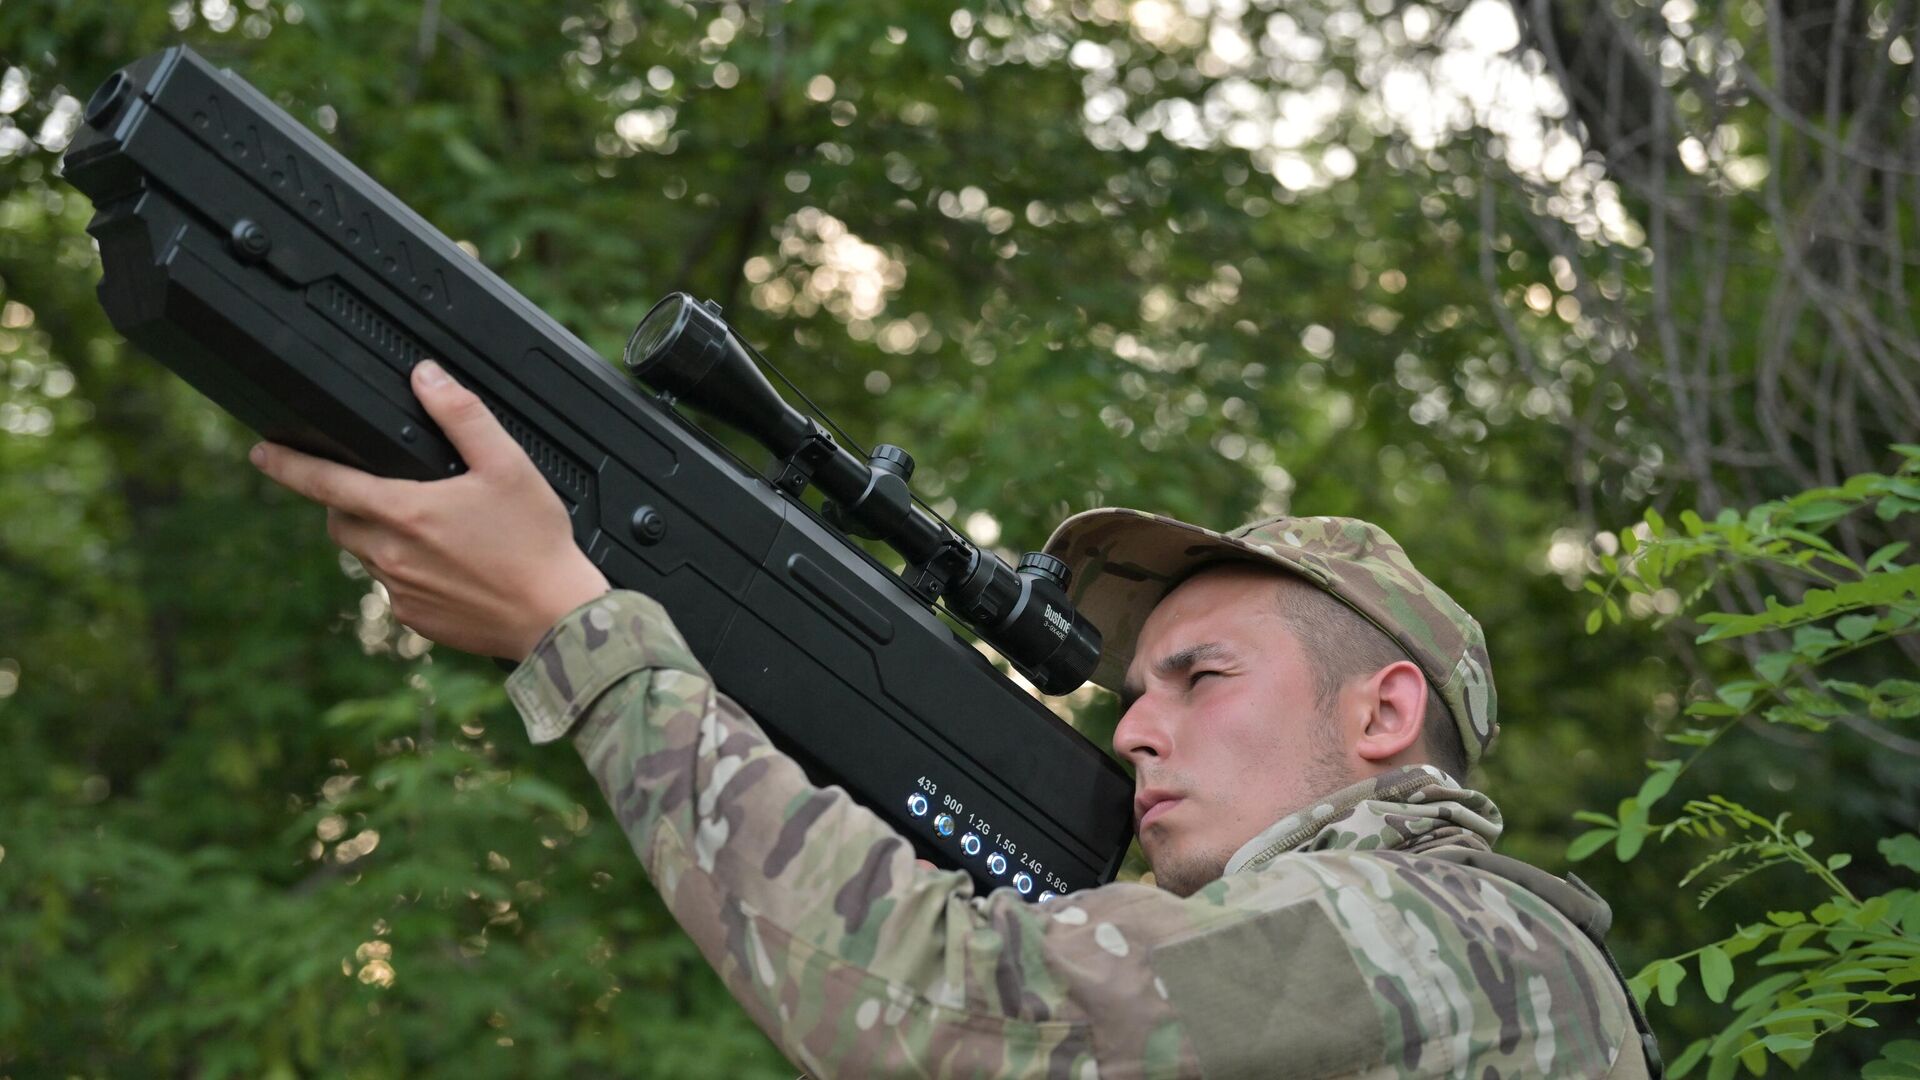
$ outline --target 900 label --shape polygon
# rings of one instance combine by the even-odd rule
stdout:
[[[909,810],[916,817],[925,815],[930,808],[939,810],[932,823],[936,843],[958,849],[963,863],[983,867],[991,878],[1003,880],[1025,896],[1058,894],[1068,891],[1068,886],[1058,875],[1047,870],[1042,860],[1024,851],[1013,837],[997,830],[988,817],[968,810],[963,800],[951,792],[943,793],[938,779],[923,775],[918,778],[915,792],[909,800]]]

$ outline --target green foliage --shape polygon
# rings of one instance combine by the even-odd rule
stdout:
[[[1703,907],[1728,890],[1778,866],[1792,869],[1811,883],[1817,904],[1776,910],[1692,949],[1648,963],[1629,983],[1636,996],[1675,1007],[1690,972],[1697,970],[1703,994],[1716,1005],[1739,989],[1717,1034],[1692,1041],[1675,1060],[1671,1075],[1684,1076],[1703,1061],[1712,1080],[1731,1076],[1739,1064],[1759,1074],[1770,1055],[1798,1069],[1819,1043],[1847,1030],[1877,1027],[1888,1006],[1913,1001],[1920,982],[1920,891],[1907,884],[1860,892],[1841,876],[1854,860],[1848,851],[1820,854],[1814,834],[1791,826],[1791,812],[1767,816],[1719,793],[1686,800],[1670,817],[1656,821],[1652,814],[1678,781],[1730,734],[1758,723],[1824,733],[1837,723],[1907,722],[1920,715],[1920,681],[1890,676],[1869,684],[1828,674],[1869,670],[1881,658],[1899,671],[1899,639],[1920,634],[1920,567],[1900,562],[1906,542],[1887,542],[1862,559],[1850,556],[1835,541],[1842,524],[1858,518],[1892,524],[1920,509],[1920,446],[1897,445],[1903,463],[1893,475],[1867,474],[1708,520],[1682,510],[1677,530],[1651,509],[1640,528],[1622,532],[1621,559],[1609,561],[1607,583],[1588,582],[1599,603],[1588,618],[1589,631],[1621,618],[1619,597],[1679,596],[1670,618],[1692,618],[1699,642],[1736,650],[1741,669],[1685,705],[1681,729],[1665,736],[1681,755],[1649,762],[1646,781],[1613,815],[1583,812],[1575,817],[1594,826],[1570,845],[1568,858],[1584,860],[1611,842],[1620,861],[1633,860],[1646,839],[1689,838],[1712,848],[1678,881]],[[1746,609],[1696,611],[1739,594],[1727,586],[1759,568],[1794,586]],[[1874,844],[1895,880],[1913,881],[1920,868],[1920,836],[1896,832]],[[1911,1076],[1916,1042],[1889,1043],[1866,1075]],[[1734,961],[1753,956],[1743,981]]]

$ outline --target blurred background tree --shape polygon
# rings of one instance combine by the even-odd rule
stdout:
[[[379,590],[327,544],[319,512],[268,486],[241,460],[248,434],[116,336],[98,308],[87,204],[57,174],[83,100],[118,65],[176,41],[232,66],[609,357],[650,302],[674,288],[712,297],[854,435],[914,450],[917,489],[984,543],[1036,548],[1060,516],[1098,504],[1134,505],[1224,527],[1264,512],[1359,514],[1383,524],[1488,627],[1507,727],[1484,780],[1509,815],[1508,851],[1557,867],[1582,806],[1614,807],[1695,699],[1779,643],[1698,653],[1672,590],[1627,595],[1615,633],[1583,635],[1582,581],[1609,572],[1645,507],[1714,514],[1897,464],[1888,444],[1920,436],[1920,347],[1906,272],[1916,240],[1914,5],[1906,1],[1054,0],[849,4],[216,0],[144,6],[5,0],[0,3],[0,977],[0,1074],[790,1075],[667,920],[570,754],[528,749],[491,669],[396,628]],[[1920,742],[1911,719],[1860,714],[1823,736],[1760,722],[1695,767],[1688,781],[1860,846],[1915,828]],[[1719,938],[1769,905],[1736,892],[1704,912],[1678,881],[1693,857],[1666,849],[1581,864],[1620,913],[1615,941],[1629,969]],[[1794,576],[1757,563],[1712,576],[1710,601],[1726,612],[1804,591]],[[1914,517],[1846,516],[1827,535],[1855,561],[1912,532]],[[1676,1048],[1725,1024],[1712,1004],[1685,997],[1655,1021]],[[1827,1041],[1805,1070],[1857,1076],[1879,1039],[1866,1031]],[[1114,705],[1088,690],[1065,700],[1091,738],[1106,740]],[[1912,669],[1911,634],[1853,678]],[[1862,858],[1874,894],[1897,886],[1902,868]]]

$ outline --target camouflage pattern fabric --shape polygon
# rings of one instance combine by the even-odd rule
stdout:
[[[718,692],[657,602],[633,592],[611,592],[562,619],[507,683],[535,743],[571,736],[667,905],[753,1018],[798,1066],[814,1076],[1129,1077],[1645,1077],[1626,1003],[1595,947],[1553,905],[1500,877],[1435,855],[1483,850],[1499,832],[1492,802],[1423,767],[1400,770],[1335,793],[1262,834],[1226,876],[1185,899],[1144,884],[1113,884],[1030,904],[1008,888],[977,897],[966,874],[917,867],[911,846],[837,788],[817,789],[736,704]]]
[[[1272,516],[1222,534],[1163,516],[1112,507],[1074,515],[1058,527],[1044,549],[1067,563],[1071,573],[1070,600],[1103,633],[1103,654],[1091,681],[1118,693],[1143,623],[1166,593],[1197,568],[1220,561],[1252,561],[1271,565],[1300,577],[1334,595],[1393,639],[1421,669],[1457,724],[1470,765],[1478,761],[1497,736],[1496,701],[1484,635],[1478,623],[1445,592],[1416,569],[1402,548],[1379,527],[1353,518]]]

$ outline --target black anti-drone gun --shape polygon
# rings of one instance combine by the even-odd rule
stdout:
[[[91,226],[105,266],[99,297],[119,331],[264,437],[386,476],[433,480],[465,467],[412,396],[407,373],[420,358],[436,357],[488,403],[570,508],[576,541],[615,586],[643,591],[662,601],[722,690],[744,705],[819,783],[840,784],[938,864],[966,869],[983,889],[1009,884],[1031,898],[1110,881],[1129,841],[1131,782],[1113,761],[995,669],[932,611],[936,598],[1049,694],[1079,687],[1099,656],[1099,635],[1066,601],[1063,565],[1031,554],[1015,570],[912,501],[906,482],[912,460],[894,446],[858,458],[779,397],[716,311],[679,293],[662,300],[636,330],[626,357],[643,390],[239,77],[178,46],[128,65],[98,88],[65,160],[66,175],[97,207]],[[680,415],[673,401],[686,401],[756,437],[777,459],[764,477]],[[850,542],[845,532],[885,541],[908,561],[899,577]],[[812,484],[832,503],[823,517],[798,498]]]

